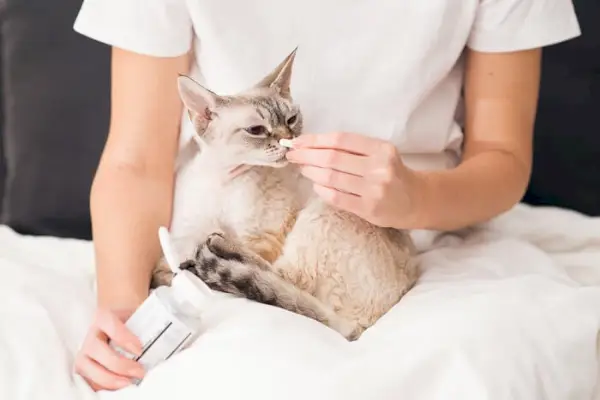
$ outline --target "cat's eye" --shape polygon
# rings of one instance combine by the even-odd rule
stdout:
[[[297,115],[294,115],[290,117],[287,120],[287,125],[289,126],[294,124],[297,120]]]
[[[269,133],[268,132],[265,126],[259,125],[255,125],[257,126],[252,126],[245,129],[250,135],[255,136],[265,136]]]

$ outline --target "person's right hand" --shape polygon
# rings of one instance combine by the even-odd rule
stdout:
[[[135,355],[139,355],[142,350],[140,341],[134,334],[129,331],[123,322],[131,313],[117,313],[105,308],[98,308],[91,326],[75,359],[75,371],[84,378],[93,390],[116,390],[129,385],[132,378],[143,378],[145,371],[140,364],[121,355],[109,346],[108,341],[112,340],[116,345]]]

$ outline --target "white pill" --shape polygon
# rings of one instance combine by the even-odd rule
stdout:
[[[280,139],[279,142],[280,145],[288,148],[292,148],[293,146],[293,144],[292,140],[288,139]]]

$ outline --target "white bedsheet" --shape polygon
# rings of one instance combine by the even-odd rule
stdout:
[[[575,213],[553,209],[533,209],[522,204],[482,230],[463,236],[450,236],[431,243],[428,233],[416,233],[423,250],[424,276],[415,289],[356,343],[347,343],[334,332],[309,319],[274,308],[239,299],[227,300],[207,311],[205,318],[207,330],[193,346],[149,373],[144,383],[115,392],[93,393],[72,370],[72,359],[87,327],[94,304],[93,250],[88,242],[19,236],[7,228],[0,228],[0,400],[62,399],[124,400],[137,399],[261,399],[370,399],[457,399],[592,400],[599,378],[598,338],[600,329],[600,219],[586,218]]]

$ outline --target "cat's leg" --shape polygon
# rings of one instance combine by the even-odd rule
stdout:
[[[239,238],[240,242],[243,243],[243,248],[257,254],[269,263],[274,263],[282,254],[287,235],[292,229],[296,220],[297,213],[291,211],[285,218],[278,230],[269,230],[261,229],[259,234],[255,234],[254,232],[248,232]]]
[[[270,263],[274,263],[281,255],[283,250],[285,237],[287,230],[278,232],[272,231],[263,231],[258,235],[246,235],[239,239],[245,249],[258,255],[263,259]]]
[[[243,249],[236,243],[219,234],[212,234],[198,250],[194,259],[184,262],[180,267],[190,271],[198,276],[212,289],[243,297],[265,304],[276,306],[318,321],[337,331],[349,340],[355,340],[360,332],[360,328],[356,322],[345,319],[338,315],[328,306],[310,294],[289,283],[271,270],[270,266],[264,259]]]

